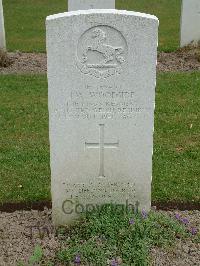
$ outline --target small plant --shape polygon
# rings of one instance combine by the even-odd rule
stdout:
[[[175,219],[181,223],[181,224],[185,226],[185,228],[189,234],[190,233],[192,235],[195,241],[200,242],[199,234],[198,233],[198,229],[195,227],[191,226],[189,219],[185,217],[180,216],[177,212],[175,215]]]
[[[35,265],[35,264],[40,262],[41,261],[43,256],[43,252],[42,248],[38,245],[37,245],[34,250],[34,252],[32,256],[30,257],[29,262],[30,265]]]
[[[42,248],[38,245],[37,245],[34,250],[33,255],[29,258],[28,263],[28,264],[21,261],[21,260],[17,262],[17,266],[34,266],[38,265],[43,266],[54,266],[55,264],[46,258],[43,257],[43,252]]]
[[[2,49],[0,49],[0,67],[8,67],[12,62],[12,61],[9,57],[6,51]]]
[[[25,266],[23,262],[21,261],[20,260],[17,264],[17,266]]]
[[[87,215],[82,221],[71,228],[67,233],[66,241],[67,245],[67,250],[61,250],[58,254],[58,259],[63,263],[70,265],[111,265],[115,266],[122,265],[135,265],[142,266],[149,265],[150,260],[149,255],[150,248],[154,246],[161,247],[167,247],[173,244],[176,238],[185,238],[189,236],[189,233],[185,227],[184,223],[180,223],[177,219],[173,219],[166,215],[159,212],[151,211],[148,214],[144,209],[139,213],[133,213],[133,211],[121,212],[109,205],[108,205]]]

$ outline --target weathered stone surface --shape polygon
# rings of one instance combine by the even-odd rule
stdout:
[[[196,44],[200,41],[200,0],[182,0],[182,6],[181,25],[181,38],[180,43],[181,47],[188,45],[191,43]]]
[[[115,9],[115,0],[68,0],[68,11],[84,10],[89,9]]]
[[[138,201],[141,208],[149,210],[151,203],[151,188],[153,137],[155,95],[158,21],[156,17],[150,15],[132,12],[112,10],[89,10],[65,13],[47,17],[47,46],[50,136],[52,186],[53,220],[56,225],[71,223],[82,210],[96,208],[96,205],[113,202],[126,206],[130,204],[134,205]]]

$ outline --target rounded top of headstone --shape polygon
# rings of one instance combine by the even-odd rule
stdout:
[[[91,9],[89,10],[80,10],[68,12],[60,13],[48,16],[47,17],[46,19],[47,21],[61,19],[65,17],[77,16],[80,15],[99,14],[107,14],[122,15],[139,17],[141,18],[153,20],[159,22],[158,18],[156,16],[144,13],[137,12],[124,10],[108,9]]]

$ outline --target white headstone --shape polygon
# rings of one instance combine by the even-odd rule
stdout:
[[[149,210],[151,202],[152,158],[156,73],[157,45],[157,35],[158,21],[156,17],[141,13],[113,10],[85,10],[54,15],[47,17],[47,35],[49,115],[50,125],[50,143],[52,186],[53,220],[56,225],[71,223],[84,210],[95,208],[105,203],[117,203],[126,206],[130,204],[134,205],[139,202],[139,207]]]
[[[68,0],[68,11],[84,10],[89,9],[115,9],[115,0]]]
[[[4,23],[4,19],[3,10],[2,0],[0,0],[0,49],[6,49],[5,33]]]
[[[180,43],[181,47],[185,46],[191,43],[196,44],[200,41],[200,0],[182,0],[182,6],[181,25],[181,39]]]

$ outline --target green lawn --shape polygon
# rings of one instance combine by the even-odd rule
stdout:
[[[1,132],[0,139],[0,198],[0,202],[22,201],[26,201],[50,198],[50,181],[49,158],[48,127],[47,98],[47,82],[45,76],[0,76],[0,112],[1,116],[0,123]]]
[[[41,52],[45,52],[45,16],[52,14],[67,11],[67,0],[3,0],[5,17],[5,22],[7,42],[7,46],[9,50],[32,51]],[[159,42],[159,50],[171,51],[177,49],[179,45],[179,24],[180,18],[181,0],[116,0],[116,8],[123,9],[132,10],[154,14],[160,19]]]
[[[47,92],[47,83],[45,75],[30,76],[5,75],[0,77],[0,126],[1,130],[0,141],[0,203],[5,202],[34,201],[39,200],[50,199],[50,181],[49,158],[48,129]],[[199,86],[200,80],[200,73],[185,73],[159,74],[158,79],[156,103],[155,130],[154,146],[153,189],[153,200],[161,202],[173,201],[182,202],[199,202],[200,178],[200,114],[199,110],[200,94]]]
[[[190,74],[182,73],[162,74],[158,75],[157,85],[156,104],[155,127],[154,143],[153,188],[153,200],[165,201],[171,200],[180,201],[200,202],[200,122],[200,91],[199,87],[200,81],[200,73],[195,73]]]

